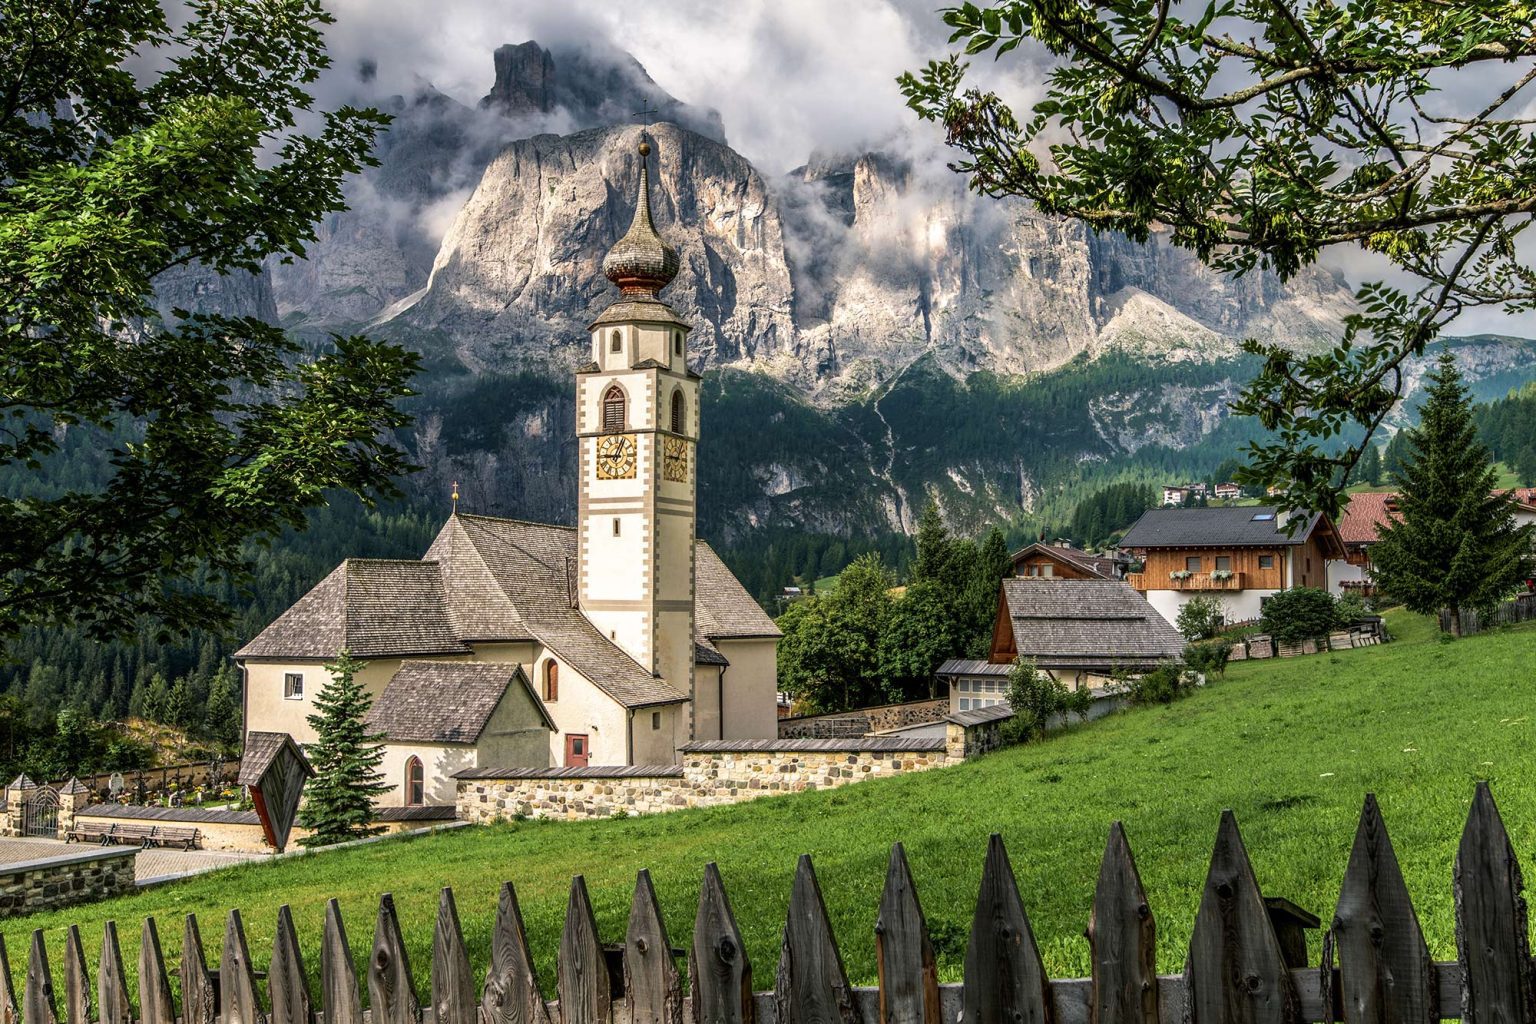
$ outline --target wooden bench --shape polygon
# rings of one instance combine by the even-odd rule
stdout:
[[[147,848],[151,846],[156,827],[118,823],[113,823],[107,831],[104,842],[111,845],[127,845],[131,843]]]
[[[66,834],[66,842],[93,842],[103,845],[107,845],[109,841],[109,833],[112,828],[111,824],[95,822],[79,823]]]
[[[155,826],[150,842],[157,846],[175,845],[189,851],[195,849],[200,840],[200,832],[196,827]]]

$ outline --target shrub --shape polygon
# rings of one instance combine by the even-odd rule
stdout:
[[[1198,596],[1183,605],[1177,616],[1176,627],[1187,640],[1205,639],[1214,636],[1223,624],[1222,606],[1214,597]]]
[[[1186,647],[1183,653],[1183,661],[1189,669],[1207,676],[1223,676],[1233,644],[1229,639],[1219,639],[1206,643],[1192,644]]]
[[[1355,625],[1359,620],[1368,614],[1366,602],[1358,593],[1346,593],[1337,598],[1335,605],[1335,617],[1336,625],[1343,628]]]
[[[1280,643],[1297,643],[1326,636],[1333,628],[1336,621],[1335,603],[1331,595],[1321,589],[1299,587],[1277,593],[1264,604],[1261,620],[1264,629]]]
[[[1065,710],[1069,692],[1063,683],[1036,669],[1033,662],[1021,659],[1014,664],[1008,679],[1008,699],[1015,716],[1003,724],[1001,732],[1006,743],[1024,742],[1042,735],[1050,718]]]
[[[1183,665],[1179,663],[1167,663],[1137,677],[1132,677],[1126,681],[1126,696],[1132,705],[1169,704],[1183,695],[1186,688]]]

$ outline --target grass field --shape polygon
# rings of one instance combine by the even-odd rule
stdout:
[[[378,893],[394,891],[415,970],[425,986],[438,886],[452,884],[477,971],[484,971],[497,885],[505,878],[516,883],[546,989],[553,986],[553,963],[570,875],[585,873],[605,940],[621,937],[636,868],[651,867],[675,945],[687,945],[702,865],[719,862],[756,970],[756,988],[770,988],[796,854],[812,853],[851,977],[860,984],[874,981],[873,926],[890,843],[905,842],[947,980],[958,980],[987,833],[1003,833],[1049,970],[1057,976],[1088,973],[1088,948],[1082,936],[1107,827],[1123,819],[1157,919],[1162,970],[1180,968],[1221,808],[1235,808],[1262,887],[1329,918],[1365,792],[1377,792],[1432,950],[1439,959],[1454,957],[1450,865],[1476,779],[1489,779],[1527,871],[1536,870],[1535,629],[1519,628],[1440,645],[1426,620],[1394,614],[1396,644],[1299,659],[1233,665],[1226,678],[1176,705],[1115,715],[1044,742],[935,772],[745,805],[599,823],[515,823],[229,870],[114,900],[3,924],[14,967],[32,927],[46,928],[51,949],[60,957],[66,923],[80,922],[89,956],[97,956],[103,920],[117,918],[131,970],[142,916],[158,915],[169,962],[176,963],[183,913],[198,912],[205,941],[217,946],[226,909],[241,907],[259,966],[269,955],[275,908],[291,903],[313,973],[325,898],[339,896],[360,958],[370,937]]]

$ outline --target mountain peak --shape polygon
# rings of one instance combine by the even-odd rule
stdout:
[[[495,80],[490,92],[480,101],[481,108],[494,108],[504,115],[511,116],[550,112],[555,106],[554,90],[556,74],[553,55],[535,41],[530,40],[520,44],[502,44],[493,53]]]

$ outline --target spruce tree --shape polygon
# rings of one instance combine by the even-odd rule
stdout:
[[[1367,443],[1353,473],[1354,482],[1371,486],[1379,486],[1382,480],[1383,468],[1380,450],[1374,443]]]
[[[1446,351],[1429,377],[1430,385],[1417,428],[1410,430],[1401,469],[1394,476],[1401,520],[1384,526],[1370,554],[1377,584],[1416,613],[1431,614],[1448,609],[1452,635],[1461,635],[1461,614],[1464,609],[1487,610],[1512,594],[1532,570],[1531,526],[1516,526],[1510,497],[1493,493],[1498,477],[1488,448],[1477,438],[1468,395],[1450,352]]]
[[[300,812],[299,824],[313,832],[299,841],[306,846],[322,846],[366,837],[384,831],[375,821],[374,798],[388,790],[378,770],[385,754],[381,745],[384,735],[367,733],[363,724],[373,698],[356,680],[356,675],[367,665],[343,651],[337,659],[324,666],[331,677],[315,698],[316,713],[306,718],[319,738],[305,750],[316,774],[307,787],[307,800]]]

